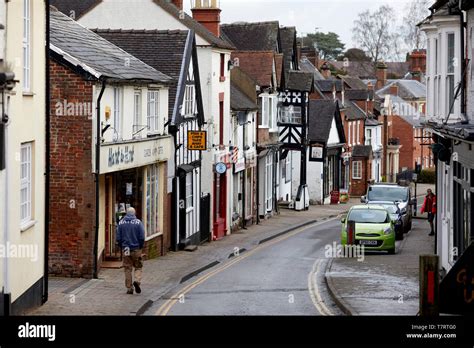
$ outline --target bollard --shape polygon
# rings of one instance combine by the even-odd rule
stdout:
[[[355,221],[350,221],[350,219],[347,223],[347,244],[350,245],[354,245],[355,243]]]
[[[419,268],[419,280],[420,284],[419,299],[419,310],[420,316],[439,316],[439,272],[438,267],[439,261],[439,257],[435,255],[420,255]]]

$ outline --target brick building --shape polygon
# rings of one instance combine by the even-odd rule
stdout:
[[[90,277],[96,276],[103,261],[120,260],[121,254],[115,243],[116,225],[127,206],[134,206],[138,216],[144,223],[146,234],[145,255],[150,258],[164,253],[169,239],[169,232],[166,227],[168,208],[166,200],[167,184],[167,162],[171,153],[172,139],[164,130],[164,122],[168,114],[167,102],[159,104],[157,100],[168,101],[168,88],[171,78],[154,69],[52,8],[50,17],[51,29],[50,53],[51,57],[51,143],[49,272],[57,275]]]

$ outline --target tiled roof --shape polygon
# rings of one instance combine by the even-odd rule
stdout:
[[[205,27],[190,16],[184,12],[182,12],[173,4],[166,0],[153,0],[153,2],[178,20],[183,23],[183,25],[194,31],[201,37],[211,45],[219,48],[231,50],[236,48],[232,44],[218,37],[212,33]],[[51,4],[67,15],[70,15],[71,11],[75,11],[75,18],[78,19],[102,2],[104,0],[50,0]]]
[[[375,78],[376,74],[373,62],[350,61],[349,66],[345,67],[344,62],[340,61],[331,61],[327,63],[329,63],[337,69],[343,71],[345,71],[347,75],[360,77],[358,78],[363,79],[368,79]],[[387,68],[387,76],[401,78],[406,75],[409,71],[409,62],[386,62]]]
[[[77,20],[85,14],[87,13],[102,2],[102,0],[50,0],[50,5],[55,7],[61,12],[65,14],[74,18]]]
[[[296,54],[295,49],[296,31],[296,27],[285,27],[280,29],[280,38],[281,50],[284,56],[284,67],[285,81],[288,81],[288,76],[289,72],[292,68],[291,64],[293,60],[293,55]],[[297,67],[293,67],[295,69]]]
[[[364,90],[356,90],[346,89],[345,92],[345,97],[349,99],[350,100],[367,100],[367,98],[372,98],[374,94],[374,92],[366,89]]]
[[[365,121],[365,125],[368,126],[378,126],[382,124],[376,119],[371,117],[372,118],[367,118]]]
[[[352,157],[356,157],[369,158],[372,154],[372,146],[370,145],[355,145],[352,150]]]
[[[260,87],[275,87],[272,81],[274,61],[274,51],[232,51],[232,59],[239,58],[239,66],[241,70],[251,77],[257,82]]]
[[[189,31],[185,30],[175,30],[171,31],[163,30],[116,30],[100,29],[94,31],[104,38],[153,67],[172,77],[174,81],[170,88],[169,99],[170,116],[173,110],[177,92],[177,84],[179,79]]]
[[[331,79],[327,80],[316,80],[315,83],[318,89],[322,92],[333,92],[334,86],[336,87],[336,91],[338,92],[342,91],[342,84],[341,80]]]
[[[309,92],[313,90],[313,86],[314,80],[313,73],[307,73],[307,72],[291,70],[288,76],[287,86],[286,87],[290,90]]]
[[[322,80],[326,79],[324,77],[316,68],[312,63],[313,62],[309,61],[306,57],[304,57],[300,60],[299,64],[300,70],[303,71],[308,72],[312,72],[314,75],[314,79],[317,80]]]
[[[272,21],[270,22],[244,23],[221,24],[221,30],[227,39],[240,51],[269,51],[280,52],[278,45],[279,39],[279,21]]]
[[[365,83],[359,78],[355,76],[349,76],[342,75],[338,76],[340,78],[348,85],[350,89],[355,90],[367,90],[367,87]]]
[[[148,80],[167,84],[172,82],[172,78],[162,73],[91,31],[85,28],[67,16],[52,7],[50,14],[51,35],[50,39],[51,49],[58,55],[72,64],[80,67],[97,78],[102,77],[106,77],[119,80]]]
[[[398,80],[389,80],[387,85],[380,90],[376,91],[377,95],[382,96],[386,94],[390,94],[390,88],[393,84],[398,86],[398,95],[403,99],[422,99],[426,98],[426,86],[420,82],[416,80],[410,80],[400,79]]]
[[[308,140],[316,142],[327,143],[329,136],[332,124],[337,108],[337,104],[332,100],[311,100],[309,104],[308,127]]]
[[[344,106],[345,112],[345,116],[347,120],[363,120],[367,117],[366,116],[365,112],[355,103],[351,101],[346,101]]]
[[[257,104],[253,101],[235,85],[236,84],[231,83],[230,97],[231,105],[231,109],[238,111],[258,110],[258,108]]]

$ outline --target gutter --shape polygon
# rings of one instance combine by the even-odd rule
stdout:
[[[106,86],[106,79],[102,79],[102,87],[96,103],[96,130],[95,169],[95,206],[95,225],[94,248],[93,253],[94,257],[94,261],[93,278],[96,279],[98,278],[98,246],[99,224],[99,193],[100,187],[99,183],[100,173],[100,155],[101,129],[100,114],[101,110],[100,105]]]
[[[50,39],[50,23],[49,19],[50,13],[49,0],[45,0],[46,12],[46,43],[45,47],[46,65],[46,72],[45,70],[46,77],[45,84],[46,82],[45,101],[45,135],[45,201],[44,230],[44,264],[43,287],[42,304],[48,301],[49,281],[48,275],[49,273],[49,234],[50,212],[50,154],[51,150],[50,143],[51,138],[50,123],[50,107],[51,103],[50,98],[50,51],[49,47]]]

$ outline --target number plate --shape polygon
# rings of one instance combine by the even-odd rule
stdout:
[[[375,240],[359,240],[359,244],[361,245],[376,246],[378,245],[378,242]]]

